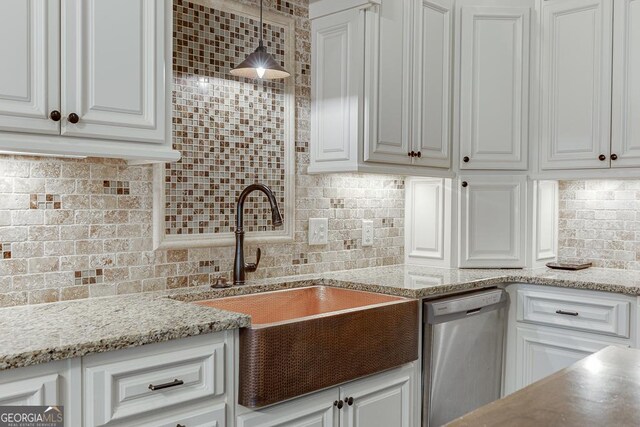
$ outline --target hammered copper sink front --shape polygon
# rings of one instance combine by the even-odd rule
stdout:
[[[418,359],[419,302],[415,300],[366,292],[320,286],[201,301],[196,304],[252,315],[252,327],[240,329],[239,404],[251,408],[262,407],[408,363]]]

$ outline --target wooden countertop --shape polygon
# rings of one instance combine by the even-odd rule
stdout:
[[[610,346],[563,370],[499,400],[478,409],[448,424],[452,427],[473,426],[581,426],[640,426],[640,350]]]

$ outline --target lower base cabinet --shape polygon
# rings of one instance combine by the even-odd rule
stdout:
[[[519,389],[544,378],[560,370],[570,366],[584,358],[611,345],[621,345],[609,341],[573,336],[565,331],[559,333],[548,331],[517,327],[517,346],[516,350],[519,368],[516,373],[516,388]]]
[[[402,367],[326,390],[288,402],[263,409],[240,413],[237,418],[236,427],[415,427],[420,425],[418,382],[419,375],[417,361]]]

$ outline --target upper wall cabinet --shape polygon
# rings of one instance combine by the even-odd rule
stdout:
[[[611,163],[612,167],[636,167],[640,165],[640,0],[616,0],[614,4],[614,31],[613,74],[612,135],[611,147],[612,147]]]
[[[459,119],[460,169],[497,169],[526,170],[528,166],[529,128],[529,65],[531,52],[530,43],[530,24],[534,1],[516,1],[504,6],[474,6],[483,2],[462,2],[461,12],[460,53],[459,67],[460,91]]]
[[[424,175],[449,175],[450,161],[450,81],[452,50],[452,5],[450,0],[352,0],[344,2],[321,0],[310,4],[312,22],[312,103],[311,162],[309,169],[311,173],[356,171]]]
[[[170,161],[179,159],[179,153],[171,148],[171,44],[172,1],[147,0],[11,0],[0,3],[0,54],[6,59],[0,70],[0,150],[35,154],[113,157],[139,161]]]
[[[541,110],[541,168],[546,169],[609,168],[611,107],[612,15],[612,2],[608,0],[549,0],[542,3]]]

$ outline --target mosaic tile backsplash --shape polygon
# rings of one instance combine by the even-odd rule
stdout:
[[[206,284],[220,274],[230,277],[233,260],[233,247],[154,251],[152,244],[152,166],[130,166],[115,160],[88,159],[82,160],[0,156],[0,306],[31,304],[192,286]],[[293,16],[296,20],[296,69],[292,70],[296,80],[296,218],[294,243],[262,245],[263,255],[258,271],[249,275],[253,278],[270,277],[395,264],[403,262],[404,181],[401,177],[372,175],[307,175],[310,102],[310,78],[309,74],[310,32],[307,0],[265,2],[272,11]],[[231,186],[231,173],[247,182],[255,180],[250,168],[238,170],[231,153],[219,151],[214,165],[194,156],[193,173],[205,175],[229,166],[229,171],[212,179],[232,195],[244,183],[237,181]],[[322,246],[308,247],[308,219],[312,217],[329,217],[329,244]],[[374,219],[376,240],[373,247],[362,248],[361,241],[361,219]],[[204,152],[211,149],[204,132],[186,136]],[[203,188],[194,189],[193,199],[212,197]],[[233,218],[235,206],[225,206],[224,214]],[[209,88],[201,94],[203,102],[211,102]],[[247,245],[246,254],[255,254],[256,245]],[[177,109],[176,123],[185,110]],[[220,216],[216,218],[221,228],[225,226]],[[242,2],[256,6],[258,2]]]
[[[593,262],[594,266],[621,269],[640,270],[640,180],[598,180],[594,181],[560,181],[559,230],[559,259],[568,261]]]
[[[238,190],[256,181],[268,185],[276,195],[280,206],[284,206],[285,180],[285,166],[283,162],[286,136],[285,97],[285,85],[283,80],[249,81],[231,76],[228,71],[254,50],[259,41],[259,22],[238,14],[214,9],[182,0],[175,0],[174,5],[174,114],[173,125],[174,147],[182,153],[181,161],[165,165],[165,235],[187,235],[233,232],[233,209]],[[264,231],[272,228],[269,204],[265,198],[252,196],[247,200],[244,225],[246,231]],[[270,52],[284,67],[285,29],[265,24],[264,37]]]

